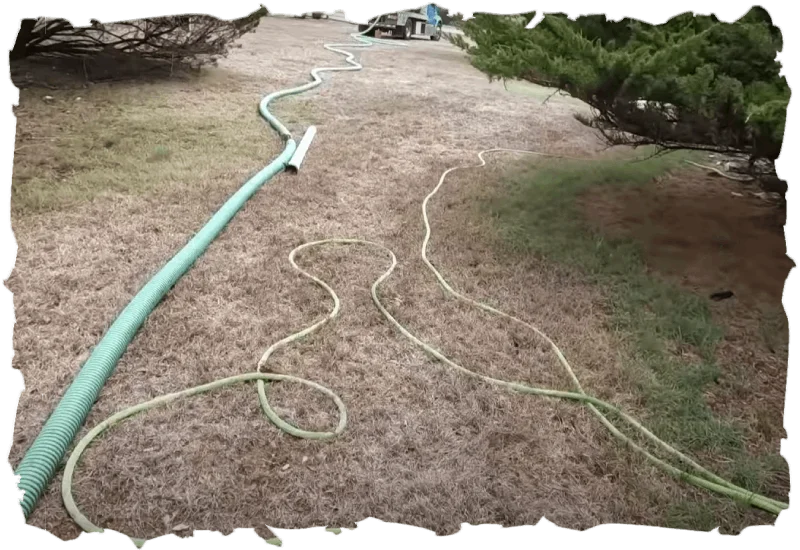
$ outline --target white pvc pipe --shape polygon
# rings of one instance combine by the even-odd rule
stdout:
[[[310,126],[305,133],[296,150],[286,166],[286,171],[292,173],[297,173],[303,161],[309,147],[316,134],[316,126]]]

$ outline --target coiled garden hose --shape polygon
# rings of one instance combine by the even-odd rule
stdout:
[[[417,337],[399,322],[381,303],[378,291],[381,284],[392,275],[398,261],[392,251],[379,243],[358,239],[326,239],[303,244],[290,251],[289,260],[294,269],[327,292],[333,302],[333,308],[327,316],[304,329],[286,337],[269,347],[258,363],[257,372],[242,374],[163,396],[118,412],[101,423],[80,440],[68,460],[62,482],[62,496],[69,515],[86,531],[103,531],[80,512],[72,495],[72,478],[82,453],[99,434],[128,417],[182,398],[238,383],[256,380],[258,387],[259,401],[267,417],[279,428],[298,437],[317,439],[330,439],[342,433],[346,425],[346,408],[341,399],[331,390],[313,382],[289,375],[263,372],[271,356],[281,348],[317,331],[340,314],[340,301],[334,290],[325,282],[300,267],[296,262],[297,254],[309,248],[330,245],[362,245],[377,248],[391,259],[390,267],[371,285],[371,298],[383,316],[404,336],[438,361],[467,375],[497,386],[523,393],[570,400],[585,404],[611,433],[654,465],[669,474],[694,485],[757,507],[775,514],[788,507],[785,503],[746,490],[717,476],[656,436],[628,414],[609,403],[586,394],[564,354],[549,337],[533,325],[484,303],[472,299],[454,290],[429,259],[427,251],[432,234],[427,208],[430,201],[440,191],[447,175],[456,170],[486,166],[485,153],[506,152],[565,158],[540,152],[508,149],[489,149],[479,153],[480,164],[450,168],[443,173],[434,189],[426,196],[422,204],[422,214],[426,230],[421,249],[421,258],[447,293],[462,302],[507,319],[532,331],[547,342],[570,377],[577,391],[572,392],[536,387],[486,376],[465,368]],[[272,380],[302,383],[322,392],[333,400],[339,410],[339,421],[335,429],[329,432],[315,432],[302,430],[281,419],[268,403],[266,383]],[[363,47],[370,43],[324,45],[328,50],[345,55],[350,67],[315,69],[311,72],[314,81],[303,86],[270,94],[261,102],[261,114],[288,143],[291,139],[289,132],[267,109],[269,102],[277,98],[311,89],[320,83],[319,71],[358,70],[362,67],[353,60],[353,54],[336,47]],[[625,423],[661,449],[689,467],[691,471],[681,469],[653,455],[620,431],[607,417],[606,413],[613,413],[623,419]],[[144,543],[144,539],[133,539],[139,547]],[[353,34],[356,39],[366,42],[359,34]]]

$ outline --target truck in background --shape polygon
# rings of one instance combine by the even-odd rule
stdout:
[[[433,3],[414,10],[407,10],[388,14],[369,20],[367,24],[359,26],[359,31],[364,32],[374,24],[367,35],[378,37],[398,37],[404,39],[409,39],[413,37],[427,37],[438,42],[442,35],[442,21],[437,8]]]

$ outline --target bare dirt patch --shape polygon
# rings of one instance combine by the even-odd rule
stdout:
[[[753,196],[750,186],[688,169],[645,187],[628,188],[596,187],[585,194],[582,201],[585,214],[598,230],[611,236],[632,238],[642,244],[647,265],[651,271],[703,296],[722,291],[733,291],[734,297],[719,302],[709,301],[714,317],[725,329],[725,336],[718,348],[718,358],[724,374],[720,385],[707,396],[712,407],[725,416],[736,418],[747,427],[747,440],[751,451],[775,446],[785,433],[782,428],[788,355],[788,326],[782,304],[783,287],[793,263],[787,256],[784,233],[785,212],[774,204]]]
[[[604,231],[614,235],[630,237],[634,236],[644,244],[648,262],[653,269],[701,294],[730,289],[738,300],[753,306],[762,304],[773,306],[780,304],[784,283],[793,264],[786,254],[785,240],[782,229],[786,215],[772,204],[751,195],[748,186],[720,178],[687,171],[646,187],[626,188],[596,187],[584,197],[585,209],[589,218]]]

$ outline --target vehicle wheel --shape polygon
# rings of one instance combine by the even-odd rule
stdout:
[[[407,40],[410,39],[412,32],[413,24],[413,20],[409,19],[406,24],[403,30],[403,39]]]
[[[430,37],[434,41],[438,41],[441,39],[442,31],[442,27],[441,25],[437,25],[436,29],[435,34]]]

